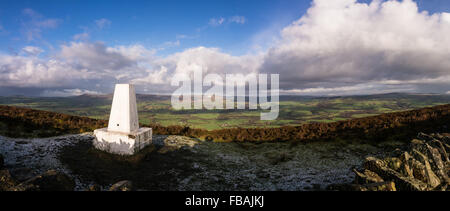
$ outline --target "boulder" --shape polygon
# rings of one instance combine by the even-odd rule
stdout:
[[[132,182],[128,180],[122,180],[124,181],[120,181],[114,184],[110,187],[109,191],[132,191]]]
[[[70,177],[63,173],[53,170],[49,170],[43,174],[32,178],[14,187],[13,190],[18,191],[73,191],[75,187],[75,183]]]

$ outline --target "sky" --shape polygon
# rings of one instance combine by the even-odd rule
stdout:
[[[55,96],[65,96],[112,93],[115,83],[134,83],[138,93],[153,94],[170,94],[176,87],[170,85],[171,77],[177,73],[189,73],[192,66],[202,66],[206,73],[216,73],[220,75],[237,73],[248,74],[260,73],[279,74],[281,94],[309,95],[340,95],[371,94],[395,92],[424,93],[450,93],[450,2],[446,0],[312,0],[209,0],[173,0],[133,1],[103,0],[86,1],[80,0],[0,0],[0,95]]]

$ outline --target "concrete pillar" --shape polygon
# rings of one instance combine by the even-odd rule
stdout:
[[[95,138],[93,143],[96,148],[102,150],[115,154],[128,155],[132,155],[151,143],[152,139],[152,128],[139,128],[139,123],[135,90],[133,85],[129,84],[117,84],[115,88],[109,121],[108,128],[102,128],[94,131]]]
[[[139,129],[138,115],[137,111],[136,96],[135,92],[134,85],[130,84],[116,84],[114,94],[109,121],[108,127],[108,131],[128,133],[135,131]]]

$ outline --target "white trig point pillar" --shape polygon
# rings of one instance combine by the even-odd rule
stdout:
[[[106,151],[111,153],[125,155],[132,155],[152,142],[152,128],[139,128],[139,124],[136,100],[136,96],[134,86],[131,84],[116,84],[114,94],[108,126],[109,127],[95,130],[94,134],[96,138],[94,141],[94,146],[98,149]]]

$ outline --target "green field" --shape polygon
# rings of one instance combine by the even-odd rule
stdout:
[[[163,96],[138,95],[138,106],[140,122],[144,124],[155,123],[165,126],[172,125],[182,125],[211,130],[216,129],[238,127],[246,128],[255,127],[276,127],[288,125],[298,125],[306,123],[323,122],[331,122],[355,118],[365,117],[385,113],[408,110],[444,104],[450,104],[450,95],[424,95],[402,94],[386,94],[382,95],[339,97],[314,97],[280,96],[280,110],[278,119],[271,121],[260,121],[261,110],[183,110],[177,111],[172,109],[169,97]],[[27,97],[0,97],[0,104],[31,108],[99,119],[108,119],[112,100],[111,96],[84,96],[61,98]]]

